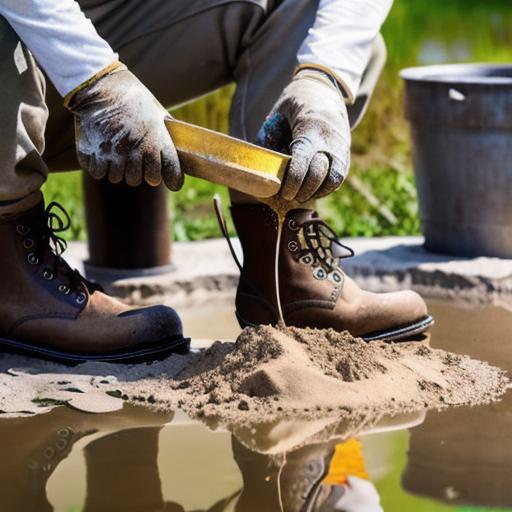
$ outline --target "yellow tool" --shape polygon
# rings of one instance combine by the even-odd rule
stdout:
[[[290,157],[211,130],[173,119],[165,121],[167,128],[172,138],[179,155],[183,170],[186,174],[208,180],[231,188],[250,195],[263,198],[274,196],[279,191],[284,173],[289,162]]]

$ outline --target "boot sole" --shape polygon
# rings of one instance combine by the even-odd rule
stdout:
[[[365,341],[381,341],[392,342],[411,338],[423,333],[431,327],[434,323],[434,319],[430,316],[427,316],[413,323],[392,328],[385,330],[366,334],[359,336]],[[256,324],[253,324],[242,319],[238,312],[236,310],[235,312],[237,319],[241,328],[250,327],[256,327]]]
[[[382,331],[371,333],[361,336],[366,341],[383,341],[392,342],[407,339],[423,333],[434,325],[434,320],[431,316],[427,316],[416,322]]]
[[[18,354],[25,356],[34,357],[60,363],[67,365],[75,365],[91,361],[96,362],[102,362],[122,364],[130,364],[145,363],[164,359],[173,354],[186,355],[190,349],[190,338],[186,338],[181,336],[177,336],[158,344],[135,347],[129,350],[119,351],[114,351],[102,354],[72,353],[58,350],[46,347],[38,346],[0,337],[0,351]]]

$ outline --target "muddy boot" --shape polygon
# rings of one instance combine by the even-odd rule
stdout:
[[[352,335],[369,340],[396,340],[418,334],[426,330],[433,322],[421,297],[412,291],[376,294],[361,290],[352,279],[345,275],[340,266],[340,259],[353,255],[352,251],[341,244],[335,234],[312,209],[293,209],[286,216],[279,245],[278,266],[278,280],[275,276],[275,264],[278,233],[276,216],[270,208],[261,204],[234,204],[231,209],[234,222],[243,249],[244,259],[236,299],[236,314],[241,325],[274,324],[280,320],[280,306],[284,320],[287,325],[299,327],[332,328],[338,331],[348,330]]]
[[[57,235],[69,227],[69,218],[58,204],[52,203],[45,210],[42,194],[38,192],[12,204],[0,208],[0,350],[18,351],[30,355],[71,363],[93,360],[116,362],[138,362],[162,358],[174,352],[186,352],[190,341],[183,337],[181,321],[173,309],[162,306],[133,309],[101,292],[99,287],[85,280],[77,271],[70,268],[60,256],[65,248],[65,242]],[[65,223],[54,210],[58,210],[67,218]]]

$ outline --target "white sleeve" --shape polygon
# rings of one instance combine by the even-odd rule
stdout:
[[[0,15],[5,18],[32,53],[62,96],[66,94],[118,59],[117,55],[108,44],[99,36],[90,20],[86,18],[77,2],[73,0],[0,0]]]
[[[305,40],[299,49],[298,56],[299,65],[311,65],[325,68],[333,73],[345,90],[352,101],[357,94],[361,79],[370,57],[372,44],[388,14],[394,0],[320,0],[316,19]]]

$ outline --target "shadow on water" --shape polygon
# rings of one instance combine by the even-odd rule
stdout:
[[[221,511],[320,511],[371,512],[383,509],[393,511],[417,511],[470,510],[461,506],[483,509],[512,507],[511,393],[499,403],[479,408],[457,408],[438,413],[421,414],[382,419],[377,425],[353,437],[354,426],[330,420],[265,422],[251,427],[233,426],[229,430],[217,427],[214,431],[180,413],[162,414],[131,406],[109,414],[85,414],[61,406],[44,415],[0,420],[0,510],[7,512],[30,511],[84,512]],[[512,368],[512,347],[509,340],[512,324],[512,313],[505,308],[493,306],[469,307],[433,301],[429,306],[437,320],[431,339],[431,345],[486,360],[508,369]]]

